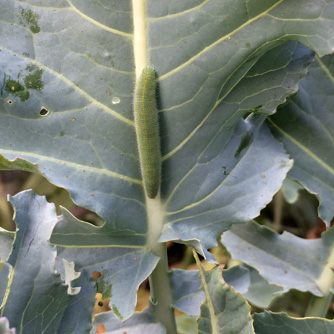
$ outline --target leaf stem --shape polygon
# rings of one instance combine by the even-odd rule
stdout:
[[[216,313],[210,295],[210,293],[205,276],[205,272],[202,266],[196,251],[197,250],[193,249],[193,255],[196,261],[196,263],[199,269],[199,274],[202,285],[201,289],[202,288],[205,294],[206,298],[205,303],[206,301],[207,305],[210,315],[210,319],[215,319],[216,317]],[[217,324],[215,321],[211,321],[212,330],[211,334],[216,334],[220,333],[218,331]]]
[[[158,194],[157,198],[153,199],[146,198],[148,217],[148,237],[147,244],[149,249],[156,255],[160,257],[160,260],[150,276],[149,279],[151,295],[151,300],[153,305],[156,321],[162,323],[166,328],[168,334],[177,334],[174,310],[172,306],[172,292],[168,268],[167,248],[165,243],[159,243],[158,241],[163,227],[164,219],[164,214],[160,197]]]
[[[326,317],[328,309],[333,297],[333,293],[332,292],[334,288],[334,246],[332,246],[325,266],[318,280],[318,285],[321,289],[324,294],[323,297],[312,296],[307,310],[305,316],[308,317]]]
[[[181,263],[181,269],[186,269],[192,264],[194,260],[192,250],[190,247],[187,247]]]
[[[283,203],[283,194],[281,189],[275,194],[274,199],[274,213],[273,224],[273,228],[275,231],[280,232],[281,230],[282,213]]]
[[[146,204],[148,224],[147,239],[147,248],[160,258],[160,260],[155,268],[149,278],[151,293],[151,298],[155,315],[155,320],[163,324],[166,328],[167,334],[177,334],[174,311],[172,307],[172,293],[168,270],[168,266],[167,249],[166,244],[158,242],[164,223],[165,212],[161,202],[160,193],[153,199],[146,196]],[[146,25],[145,0],[132,0],[134,42],[133,40],[134,50],[134,56],[137,81],[140,77],[143,69],[148,66],[147,36]]]
[[[308,308],[306,312],[305,317],[322,317],[322,318],[326,317],[329,307],[333,297],[333,293],[329,293],[327,296],[321,297],[312,296],[308,306]]]

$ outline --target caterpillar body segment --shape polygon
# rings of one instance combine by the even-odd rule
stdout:
[[[158,118],[156,104],[156,76],[155,72],[151,67],[145,67],[136,84],[134,106],[134,116],[137,139],[139,153],[141,172],[144,186],[146,193],[149,198],[155,198],[159,191],[160,186],[161,170],[160,140],[159,133]]]

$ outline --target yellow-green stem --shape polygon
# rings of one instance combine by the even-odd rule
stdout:
[[[210,296],[209,289],[205,276],[205,272],[202,266],[196,251],[197,250],[193,249],[193,254],[196,261],[196,263],[199,269],[199,274],[201,281],[202,285],[201,287],[205,294],[206,298],[205,302],[206,302],[210,315],[210,319],[215,319],[216,315],[214,307]],[[215,321],[211,321],[212,330],[211,334],[219,334],[217,324]]]
[[[329,306],[333,297],[333,293],[330,292],[334,289],[334,245],[332,247],[323,270],[320,276],[317,281],[317,285],[325,296],[321,297],[312,296],[305,316],[308,317],[325,317],[328,311]]]
[[[312,296],[308,306],[308,308],[306,312],[305,317],[322,317],[322,318],[326,317],[330,304],[333,298],[333,294],[329,293],[327,296],[321,297]]]
[[[155,199],[146,198],[148,217],[148,239],[147,243],[149,250],[153,252],[156,255],[160,257],[160,260],[156,267],[149,278],[152,304],[154,309],[155,316],[155,320],[163,324],[166,328],[168,334],[177,334],[174,310],[172,307],[172,292],[168,267],[167,248],[165,243],[159,243],[157,242],[161,234],[164,222],[164,212],[159,193]]]

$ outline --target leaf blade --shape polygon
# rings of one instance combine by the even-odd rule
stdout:
[[[334,322],[327,319],[319,318],[296,319],[288,316],[284,313],[274,313],[264,312],[266,313],[254,314],[254,328],[257,333],[266,334],[272,333],[273,334],[292,334],[300,332],[307,334],[319,333],[319,331],[324,334],[332,332],[334,327]]]
[[[233,257],[249,264],[258,270],[263,277],[270,283],[276,284],[282,286],[284,291],[291,289],[297,289],[301,291],[309,291],[318,296],[327,295],[332,288],[334,276],[330,269],[333,258],[332,241],[334,228],[322,234],[322,239],[309,240],[300,238],[289,233],[285,232],[281,235],[266,227],[260,225],[254,222],[249,222],[241,227],[236,225],[229,231],[225,232],[221,238],[221,240],[231,253]]]
[[[327,153],[333,151],[334,140],[333,142],[332,119],[333,113],[331,108],[332,102],[332,95],[333,81],[332,74],[334,69],[333,60],[333,56],[328,56],[323,59],[317,58],[315,62],[309,69],[309,75],[302,80],[300,84],[300,91],[294,96],[289,98],[287,103],[279,108],[278,113],[270,117],[268,123],[271,127],[276,137],[283,142],[287,150],[295,160],[294,168],[290,171],[289,176],[303,184],[309,191],[318,195],[320,199],[319,214],[328,226],[334,215],[331,203],[333,199],[334,162],[331,155]]]
[[[254,333],[251,316],[250,315],[250,307],[241,295],[240,295],[232,288],[227,285],[223,280],[221,274],[221,270],[218,266],[209,272],[205,272],[201,265],[197,254],[193,251],[196,262],[198,264],[200,272],[200,276],[202,284],[201,287],[205,294],[205,300],[201,307],[201,314],[198,320],[198,333],[210,333],[215,334],[232,331],[244,334],[249,333]]]

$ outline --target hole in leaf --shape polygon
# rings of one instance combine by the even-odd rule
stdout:
[[[49,110],[42,106],[40,112],[40,116],[44,117],[48,115],[49,114]]]
[[[103,299],[102,293],[96,293],[95,298],[95,303],[93,315],[94,316],[97,314],[105,312],[112,310],[111,309],[109,305],[110,299]]]
[[[25,184],[31,174],[27,172],[17,171],[0,171],[0,208],[1,206],[0,213],[0,226],[5,229],[11,231],[15,231],[16,227],[15,223],[13,219],[13,213],[14,215],[13,207],[7,200],[7,194],[14,195],[22,190],[21,184]]]
[[[2,200],[7,203],[7,194],[14,195],[21,191],[28,189],[33,189],[39,196],[46,196],[48,202],[55,203],[58,216],[62,213],[60,206],[65,208],[78,219],[89,223],[96,226],[101,226],[105,223],[104,219],[94,212],[82,207],[77,206],[72,200],[69,193],[66,189],[58,187],[50,183],[44,176],[27,172],[19,171],[0,171],[0,186],[2,198],[0,195],[0,204],[4,205],[1,201]],[[3,223],[7,220],[3,215],[2,211],[0,209],[0,226],[2,227],[7,226],[6,229],[15,230],[15,225],[12,221],[12,214],[10,214],[10,221],[7,223]],[[2,188],[3,182],[8,183]],[[5,204],[10,206],[10,204]]]

